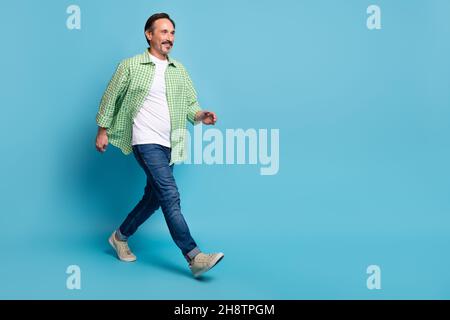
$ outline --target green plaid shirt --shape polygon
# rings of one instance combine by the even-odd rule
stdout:
[[[149,92],[155,72],[155,66],[150,57],[148,49],[144,53],[124,60],[120,62],[102,97],[96,119],[98,126],[106,128],[109,142],[119,148],[127,155],[132,152],[132,133],[133,121]],[[171,164],[185,160],[186,156],[185,148],[186,132],[186,120],[195,125],[201,122],[194,119],[196,112],[201,110],[197,99],[197,95],[190,78],[184,66],[175,60],[168,58],[169,63],[165,73],[166,92],[171,124],[171,132],[170,136],[171,144]]]

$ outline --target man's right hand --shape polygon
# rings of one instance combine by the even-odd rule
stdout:
[[[108,138],[106,128],[99,127],[98,130],[98,132],[96,138],[96,147],[97,151],[101,152],[101,153],[105,152],[108,145]]]

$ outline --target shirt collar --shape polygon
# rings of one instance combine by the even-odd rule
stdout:
[[[143,54],[141,56],[140,63],[143,64],[147,64],[149,63],[153,65],[154,63],[151,59],[150,54],[148,50],[150,48],[147,48]],[[168,62],[168,66],[169,65],[176,67],[177,67],[177,63],[176,61],[172,59],[168,56],[167,58]]]

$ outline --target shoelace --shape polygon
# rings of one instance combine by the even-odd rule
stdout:
[[[208,263],[214,255],[215,254],[204,254],[200,256],[199,255],[198,259],[196,259],[195,258],[196,262],[203,263]]]
[[[119,244],[119,250],[123,253],[127,253],[125,254],[131,255],[131,251],[128,246],[127,242],[126,242]]]

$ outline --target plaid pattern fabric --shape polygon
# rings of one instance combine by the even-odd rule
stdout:
[[[109,143],[121,149],[126,156],[132,152],[132,131],[133,121],[149,92],[155,71],[155,66],[150,57],[148,50],[143,53],[124,60],[120,62],[102,97],[96,117],[96,121],[99,126],[107,129]],[[171,164],[185,160],[186,156],[185,148],[186,130],[186,120],[195,125],[201,122],[193,120],[196,112],[201,110],[193,84],[185,68],[181,63],[169,58],[169,63],[165,73],[166,92],[171,124]]]

